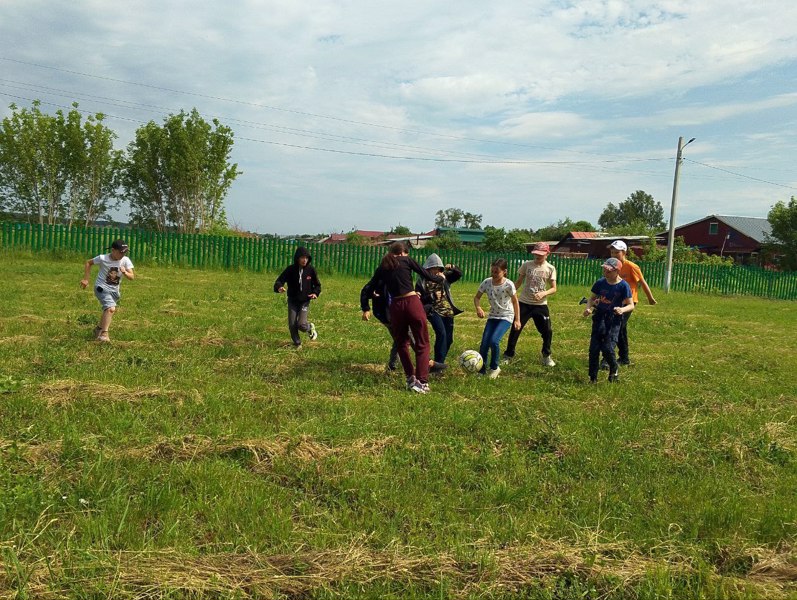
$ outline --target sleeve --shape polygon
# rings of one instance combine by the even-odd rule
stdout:
[[[510,297],[514,296],[517,292],[516,288],[513,281],[511,279],[507,278],[508,288]]]
[[[312,286],[311,293],[315,294],[316,296],[320,296],[322,287],[315,268],[313,268],[312,275]]]
[[[125,268],[130,269],[134,269],[134,266],[132,262],[128,257],[124,257],[123,261]]]
[[[556,281],[557,279],[557,274],[556,267],[552,265],[551,264],[550,271],[550,278],[549,276],[550,281]]]
[[[378,269],[369,281],[363,287],[360,294],[360,307],[363,312],[370,311],[370,303],[374,292],[380,279],[380,272]]]
[[[281,286],[282,287],[287,280],[288,276],[288,271],[290,267],[288,267],[281,273],[275,281],[273,288],[273,290],[276,294]]]
[[[104,255],[97,255],[91,259],[93,264],[98,265],[102,263],[103,261]]]
[[[462,276],[462,272],[456,265],[452,265],[452,268],[446,271],[445,271],[444,275],[449,284],[452,284],[458,281]]]
[[[625,288],[624,293],[625,291],[624,299],[633,297],[632,291],[630,285],[626,282],[622,282],[625,284]]]
[[[487,292],[489,288],[487,284],[488,280],[489,279],[484,279],[479,286],[478,291],[479,292],[483,294],[487,293]]]
[[[438,275],[440,276],[430,274],[427,270],[422,268],[414,259],[408,257],[408,263],[412,270],[414,271],[424,279],[430,281],[441,283],[445,281],[445,277],[442,275]]]
[[[637,282],[642,281],[644,278],[642,274],[642,272],[638,265],[634,264],[632,267],[631,271],[631,275],[634,281]]]
[[[601,295],[601,280],[597,280],[593,285],[590,291],[591,291],[592,294],[599,296]]]

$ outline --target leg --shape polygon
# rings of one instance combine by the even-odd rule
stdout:
[[[98,341],[109,341],[109,337],[108,333],[116,307],[112,306],[104,310],[102,314],[99,326],[100,330],[97,337]]]
[[[429,323],[430,323],[435,334],[434,355],[434,361],[441,363],[445,361],[445,356],[447,345],[447,336],[444,322],[444,318],[436,313],[432,312],[428,317]]]
[[[609,381],[616,381],[619,374],[618,362],[615,356],[614,349],[616,345],[620,329],[622,325],[622,317],[613,319],[607,323],[607,330],[604,342],[604,346],[602,350],[606,359],[609,364]]]
[[[309,302],[310,301],[298,304],[299,309],[297,315],[296,326],[298,330],[307,333],[309,333],[311,329],[308,318],[309,314]]]
[[[510,358],[514,357],[516,349],[517,342],[525,326],[532,314],[532,305],[521,302],[519,302],[520,310],[521,329],[519,330],[511,329],[506,349],[504,353],[505,357]]]
[[[539,305],[534,307],[534,310],[532,315],[535,326],[542,338],[542,356],[551,356],[552,328],[549,314],[549,310],[547,305]]]
[[[597,377],[599,369],[599,360],[601,348],[601,344],[605,330],[603,321],[595,316],[593,318],[589,349],[589,363],[588,372],[590,381],[597,381]]]
[[[406,377],[409,378],[414,376],[414,370],[409,351],[409,334],[407,318],[405,314],[405,302],[401,299],[395,299],[390,307],[390,327],[397,353]]]
[[[448,353],[453,343],[454,325],[454,317],[443,317],[443,323],[445,327],[446,335],[446,344],[444,348],[444,352],[441,358],[440,362],[445,362]]]
[[[618,359],[621,364],[627,364],[630,362],[629,357],[629,345],[628,341],[627,324],[632,314],[631,312],[622,314],[622,323],[620,327],[617,339],[617,343]]]
[[[429,365],[430,345],[426,314],[418,296],[409,296],[408,301],[409,326],[412,336],[415,341],[415,376],[417,380],[424,384],[428,383],[429,369]]]
[[[498,369],[500,357],[500,343],[503,337],[512,326],[511,322],[501,319],[489,319],[496,322],[493,328],[491,337],[488,343],[491,353],[490,368],[494,371]]]
[[[480,345],[479,352],[483,360],[483,364],[482,368],[479,372],[483,374],[486,373],[488,362],[488,353],[490,341],[491,340],[494,328],[494,322],[497,319],[487,319],[484,329]]]
[[[289,300],[288,303],[288,325],[290,334],[292,341],[295,346],[301,346],[301,341],[298,331],[298,321],[301,308],[301,304],[295,304]]]

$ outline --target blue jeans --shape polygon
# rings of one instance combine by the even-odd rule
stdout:
[[[494,370],[498,368],[500,356],[500,341],[512,325],[512,322],[502,319],[495,319],[489,318],[486,322],[479,351],[484,361],[484,365],[481,371],[483,373],[486,371],[488,350],[491,350],[490,363],[490,369]]]
[[[440,363],[444,363],[453,341],[454,321],[454,317],[444,317],[434,312],[429,314],[428,319],[435,333],[434,356],[434,361]]]
[[[589,361],[588,372],[591,380],[595,380],[598,374],[600,353],[608,363],[611,374],[617,374],[618,365],[614,350],[623,320],[622,316],[611,313],[595,313],[593,317],[589,351]]]

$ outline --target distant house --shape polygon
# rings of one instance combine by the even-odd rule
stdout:
[[[744,264],[758,262],[762,248],[771,233],[771,227],[769,222],[766,218],[756,217],[744,217],[721,215],[711,215],[675,228],[675,237],[683,237],[686,244],[706,254],[733,257],[736,262]],[[659,235],[667,235],[666,231]]]
[[[338,233],[332,234],[328,237],[322,240],[321,243],[328,244],[341,244],[346,243],[348,236],[353,233],[367,240],[371,245],[375,245],[383,241],[387,238],[387,233],[380,231],[357,230],[347,233]]]
[[[623,240],[638,258],[644,256],[644,243],[648,241],[649,236],[614,236],[600,232],[570,232],[556,243],[551,245],[552,253],[558,256],[585,258],[607,258],[610,254],[608,247],[613,240]]]

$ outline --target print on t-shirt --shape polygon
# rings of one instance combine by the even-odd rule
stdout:
[[[105,279],[105,284],[113,286],[119,286],[120,280],[120,274],[119,267],[110,267]]]

